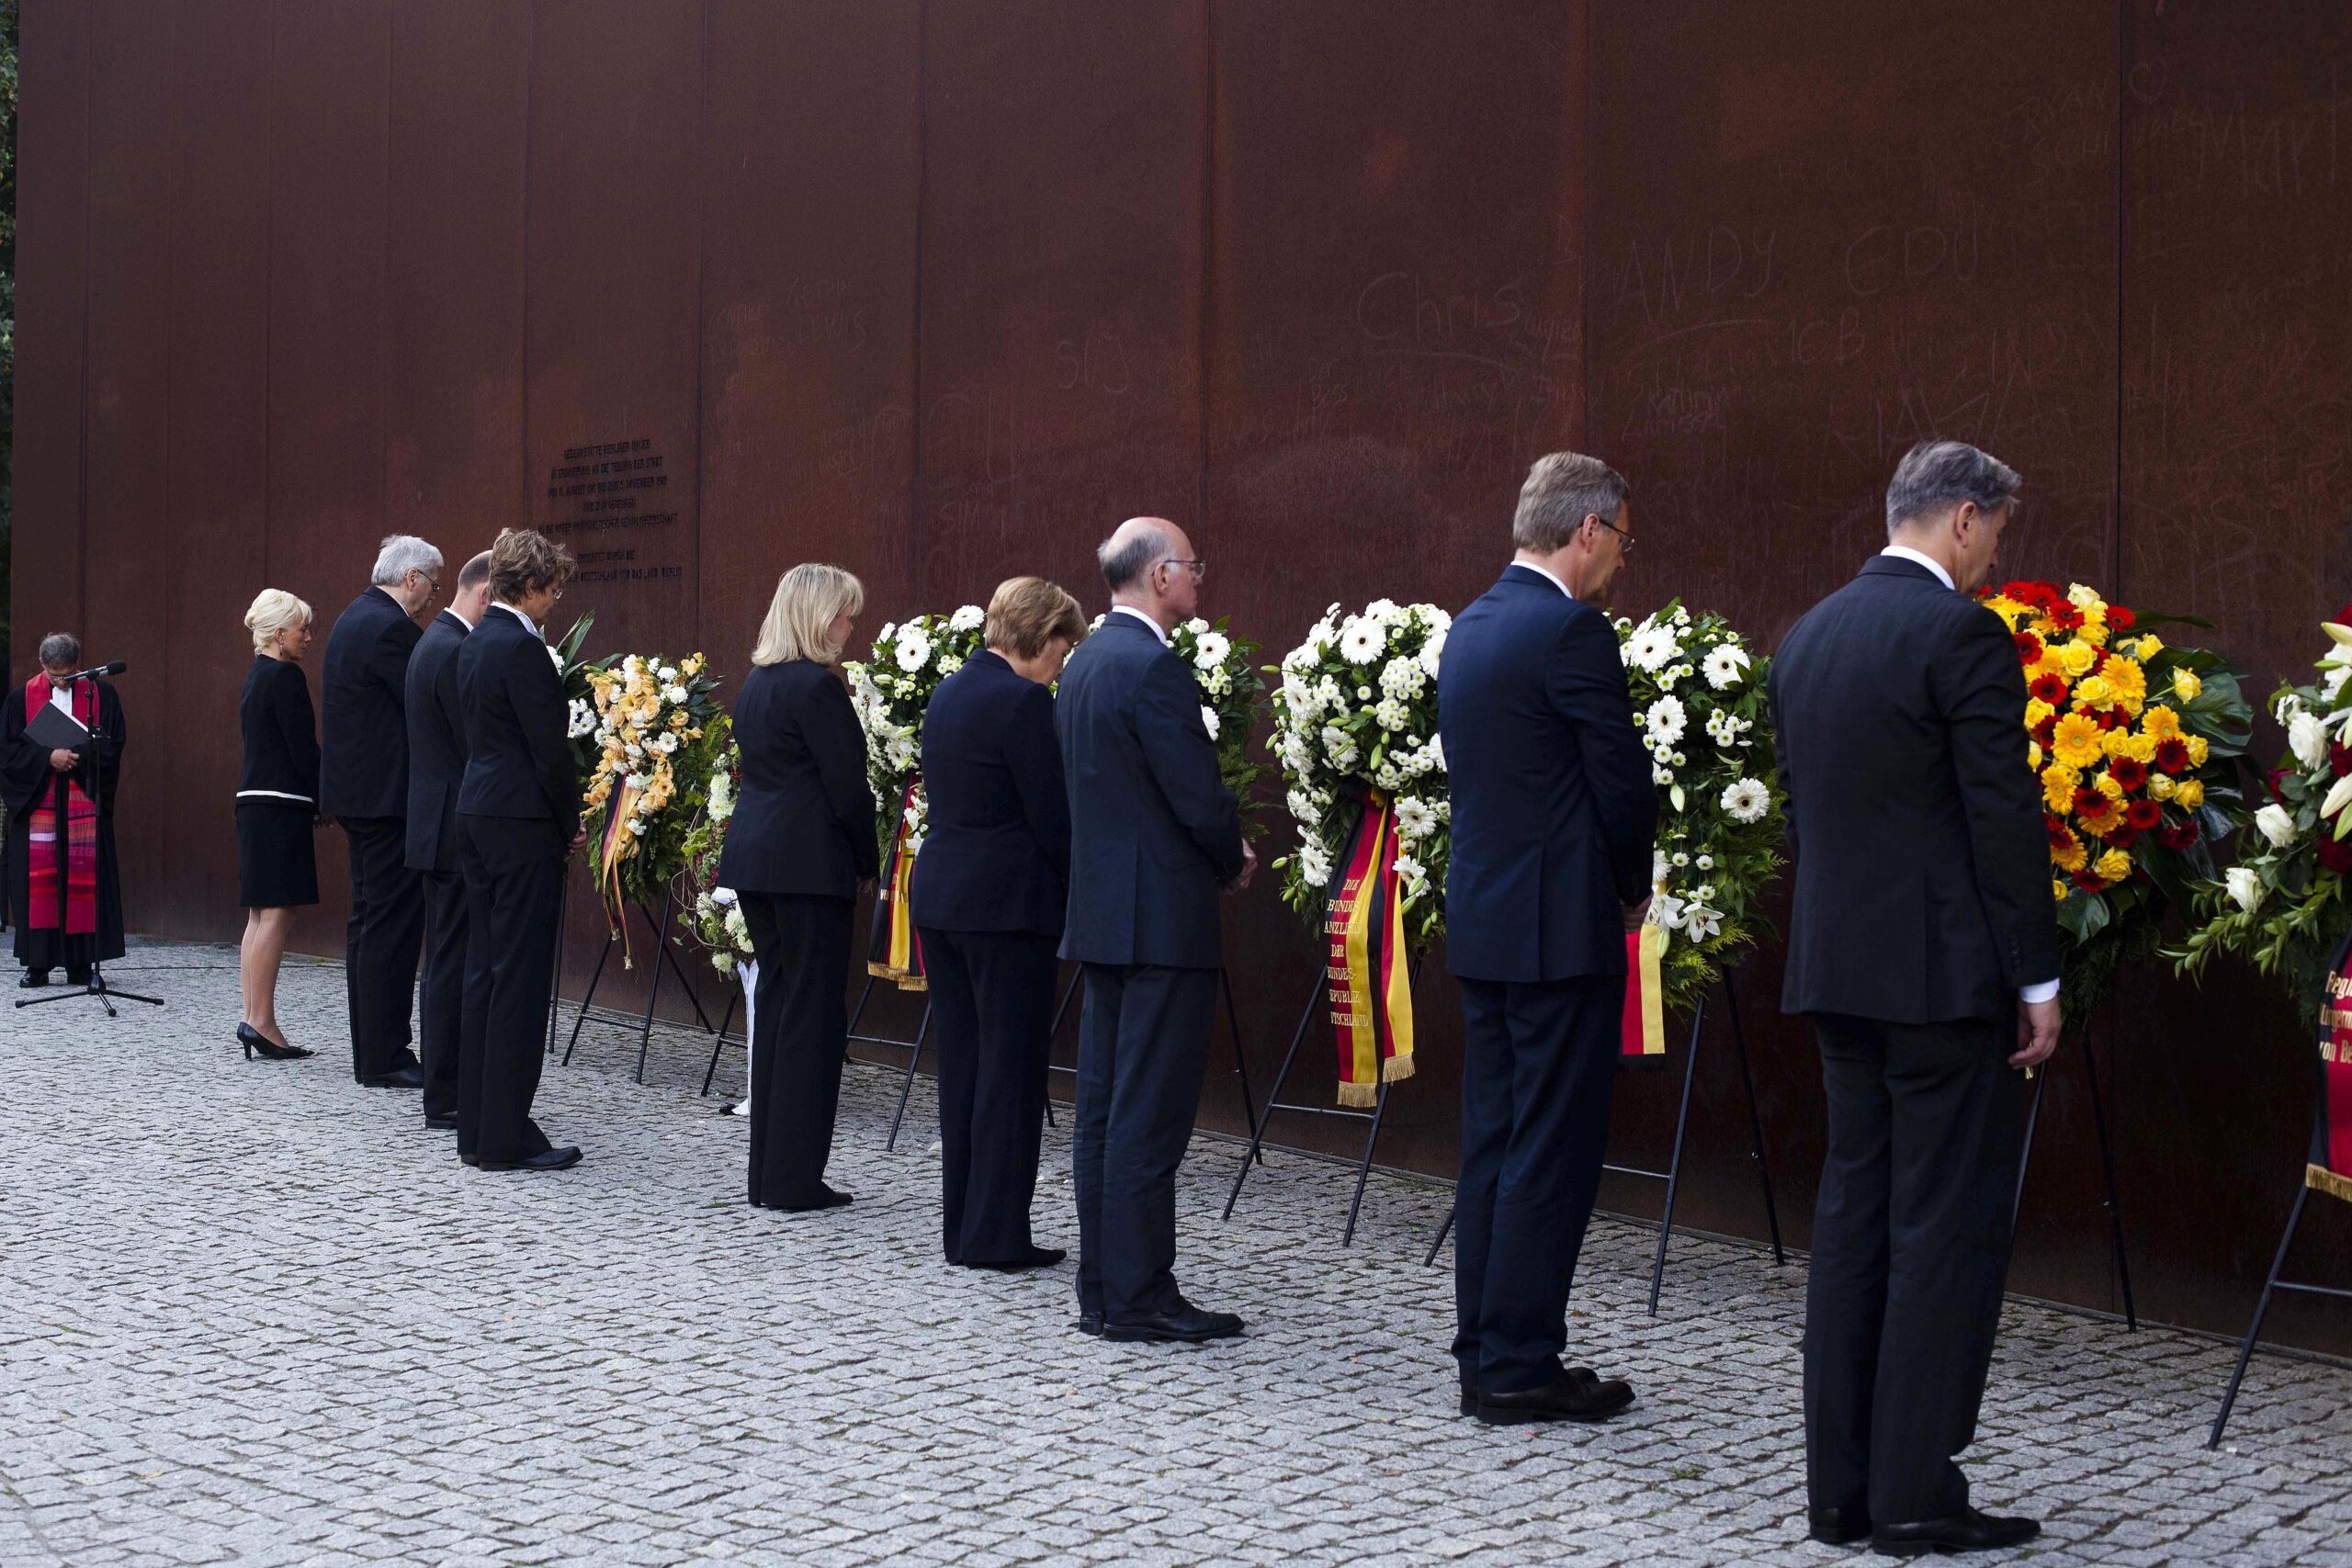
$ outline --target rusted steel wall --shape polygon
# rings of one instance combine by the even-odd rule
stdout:
[[[1507,0],[1439,12],[1398,0],[953,3],[949,0],[26,0],[14,669],[47,628],[75,626],[96,658],[130,657],[125,888],[139,929],[220,939],[237,930],[230,822],[243,604],[265,583],[299,592],[331,617],[360,587],[378,536],[415,530],[458,559],[514,522],[556,529],[585,563],[563,611],[598,614],[597,647],[707,650],[740,671],[776,573],[798,558],[837,559],[869,583],[868,624],[983,597],[1001,575],[1044,571],[1094,600],[1090,548],[1123,515],[1153,510],[1184,520],[1212,561],[1204,604],[1277,655],[1329,602],[1416,596],[1458,607],[1493,577],[1525,464],[1563,445],[1600,452],[1632,478],[1644,547],[1617,607],[1638,614],[1673,594],[1723,610],[1768,644],[1878,543],[1883,480],[1905,446],[1929,433],[1979,441],[2029,476],[2010,570],[2098,581],[2135,604],[2208,614],[2263,690],[2312,658],[2312,624],[2352,594],[2352,548],[2335,507],[2346,437],[2346,15],[2324,0],[1922,7]],[[2240,1324],[2290,1195],[2309,1109],[2304,1045],[2262,985],[2222,974],[2203,991],[2142,976],[2098,1033],[2143,1313],[2211,1328]],[[2080,1063],[2053,1075],[2014,1276],[2022,1290],[2115,1306]],[[1787,1235],[1802,1243],[1819,1152],[1820,1097],[1804,1030],[1779,1015],[1776,953],[1737,977]],[[1261,1095],[1320,962],[1268,879],[1233,908],[1228,945]],[[1763,1228],[1723,1008],[1705,1028],[1682,1218],[1736,1235]],[[1459,1032],[1452,987],[1424,973],[1422,1073],[1395,1094],[1382,1157],[1439,1174],[1450,1168]],[[1679,1074],[1624,1079],[1611,1157],[1663,1164]],[[300,929],[315,950],[339,947],[341,838],[321,835],[330,897]],[[585,895],[575,900],[567,972],[575,995],[603,942]],[[1240,1110],[1221,1043],[1203,1117],[1230,1131]],[[1333,1070],[1319,1030],[1289,1095],[1322,1101]],[[2352,1346],[2352,1329],[2319,1312],[2280,1321],[2306,1343]],[[1347,1150],[1355,1130],[1290,1119],[1278,1140]],[[1608,1204],[1655,1213],[1656,1184],[1612,1178]],[[2324,1213],[2312,1253],[2343,1252],[2346,1217]],[[642,964],[602,995],[641,998]]]

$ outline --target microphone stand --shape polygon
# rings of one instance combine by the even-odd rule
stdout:
[[[109,988],[104,974],[99,931],[92,931],[92,959],[86,981],[81,990],[66,990],[56,995],[18,1000],[14,1005],[17,1010],[89,996],[99,999],[108,1018],[119,1018],[113,1000],[134,1001],[157,1007],[165,1006],[162,998]],[[100,872],[103,868],[103,828],[109,810],[104,790],[103,694],[96,685],[95,671],[84,671],[75,677],[77,685],[83,679],[91,681],[94,721],[91,735],[92,797],[98,813]],[[59,870],[61,884],[67,874],[62,852]],[[94,901],[103,895],[103,874],[99,889],[94,890]],[[61,816],[61,831],[65,825]],[[66,936],[61,928],[61,940]]]

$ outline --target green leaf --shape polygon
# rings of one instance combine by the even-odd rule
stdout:
[[[2075,890],[2058,905],[2056,913],[2060,926],[2077,945],[2084,944],[2110,923],[2111,914],[2106,898],[2100,895],[2087,894]]]

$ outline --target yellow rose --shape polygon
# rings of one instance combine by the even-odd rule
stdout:
[[[2147,709],[2141,725],[2143,732],[2157,742],[2180,737],[2183,732],[2177,715],[2168,705],[2157,705]]]
[[[2051,650],[2057,659],[2063,672],[2071,679],[2078,679],[2088,673],[2097,660],[2098,654],[2095,647],[2087,641],[2076,640],[2058,647]]]
[[[2104,617],[2086,614],[2083,624],[2075,634],[2077,638],[2094,647],[2104,647],[2109,640],[2109,631]]]
[[[2171,796],[2172,803],[2187,810],[2195,810],[2202,804],[2204,790],[2200,781],[2190,779],[2177,782]]]
[[[2194,671],[2184,667],[2174,670],[2172,686],[2175,696],[2183,703],[2192,701],[2199,695],[2202,689],[2201,681]]]
[[[2115,702],[2117,694],[2115,689],[2103,674],[2094,674],[2084,679],[2074,689],[2073,694],[2077,704],[2091,709],[2106,707]]]
[[[2109,757],[2128,757],[2144,763],[2153,761],[2155,742],[2143,734],[2119,728],[2106,732],[2102,746]]]
[[[2030,765],[2037,773],[2042,769],[2044,759],[2043,749],[2038,741],[2030,742],[2029,756]]]
[[[2079,785],[2079,773],[2075,769],[2060,765],[2052,765],[2042,770],[2041,776],[2045,805],[2052,812],[2063,815],[2071,809],[2074,795]]]
[[[2124,881],[2132,874],[2132,863],[2130,855],[2123,850],[2111,848],[2105,852],[2093,865],[2093,873],[2107,882],[2115,883]]]
[[[2042,722],[2052,716],[2055,711],[2051,705],[2037,698],[2030,698],[2026,709],[2025,723],[2029,729],[2038,728]]]
[[[2150,797],[2160,802],[2169,800],[2176,794],[2177,785],[2171,776],[2159,773],[2154,773],[2150,775],[2147,791]]]
[[[2102,772],[2096,779],[2094,787],[2110,801],[2120,801],[2125,793],[2122,787],[2108,772]]]
[[[2069,891],[2067,884],[2063,881],[2053,879],[2052,884],[2053,901],[2062,902],[2067,897]]]
[[[2204,766],[2210,754],[2209,742],[2204,737],[2192,735],[2186,738],[2186,744],[2192,765],[2199,767]]]
[[[2149,632],[2141,634],[2137,645],[2137,658],[2143,662],[2152,659],[2162,650],[2165,645],[2155,634]]]
[[[2098,761],[2103,753],[2102,732],[2094,721],[2081,714],[2069,714],[2058,719],[2053,735],[2053,752],[2057,762],[2071,768],[2084,768]]]

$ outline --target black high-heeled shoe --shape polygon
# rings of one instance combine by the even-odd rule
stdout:
[[[273,1061],[306,1058],[316,1054],[310,1049],[279,1045],[242,1021],[238,1025],[236,1036],[244,1052],[245,1058],[250,1061],[258,1055],[261,1059]]]

